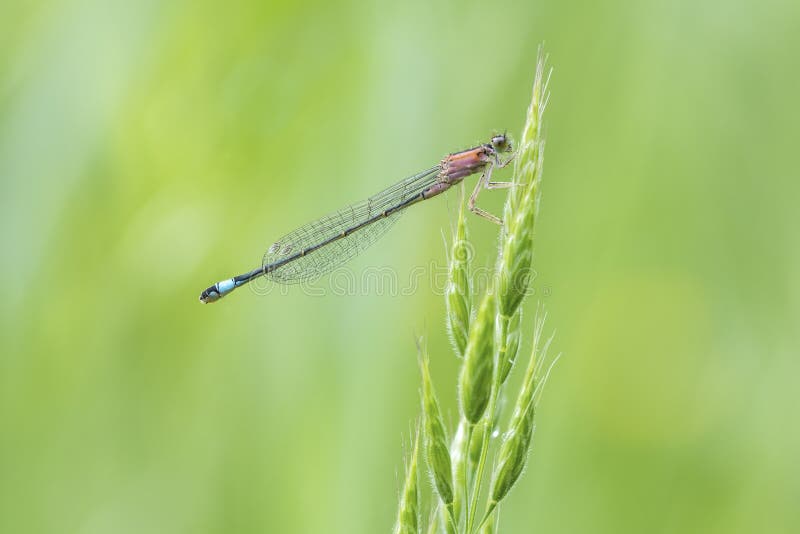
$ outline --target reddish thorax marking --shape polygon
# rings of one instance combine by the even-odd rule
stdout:
[[[439,181],[422,194],[425,199],[435,196],[449,189],[451,186],[459,183],[466,177],[484,170],[489,163],[491,157],[489,152],[495,152],[491,147],[484,145],[461,152],[448,155],[441,162],[441,170],[439,174]]]

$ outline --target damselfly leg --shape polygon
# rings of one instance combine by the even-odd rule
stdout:
[[[502,163],[497,155],[494,162],[489,164],[480,177],[468,201],[468,207],[471,212],[488,220],[499,225],[504,224],[502,219],[476,206],[477,199],[482,189],[504,189],[513,187],[520,184],[513,182],[495,182],[491,181],[492,172],[495,167],[500,168],[506,167],[513,159],[516,153],[514,153]]]

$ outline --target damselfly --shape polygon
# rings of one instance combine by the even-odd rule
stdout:
[[[488,143],[445,156],[437,165],[407,178],[365,200],[311,222],[293,231],[272,244],[264,255],[262,266],[247,273],[216,283],[201,293],[200,301],[204,303],[215,302],[235,289],[261,276],[283,284],[298,283],[316,278],[336,268],[362,251],[384,234],[406,208],[440,194],[470,175],[482,173],[468,201],[468,207],[474,213],[501,225],[501,219],[477,207],[476,202],[480,190],[510,187],[512,182],[491,182],[492,170],[506,166],[513,158],[513,154],[503,161],[500,154],[512,151],[511,143],[506,134],[493,136]]]

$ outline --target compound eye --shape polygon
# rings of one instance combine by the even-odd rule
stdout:
[[[505,152],[508,148],[508,143],[507,139],[505,135],[497,135],[492,138],[492,146],[500,152]]]

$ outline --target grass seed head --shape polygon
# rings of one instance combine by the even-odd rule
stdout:
[[[467,345],[471,308],[471,289],[469,269],[469,263],[471,256],[471,248],[467,235],[466,218],[462,204],[450,253],[448,275],[448,280],[445,291],[445,298],[447,310],[447,326],[451,341],[458,356],[463,357]]]
[[[495,295],[489,291],[485,297],[470,330],[469,338],[461,371],[459,384],[461,410],[465,419],[472,424],[478,423],[486,410],[491,395],[494,366],[494,343]]]
[[[395,525],[394,534],[417,534],[421,531],[420,516],[420,497],[419,486],[418,463],[420,440],[420,429],[417,428],[411,454],[406,470],[406,476],[404,486],[400,498],[398,510],[398,516]]]
[[[500,449],[490,492],[490,502],[495,504],[500,502],[509,492],[525,468],[533,434],[535,406],[531,403],[520,417],[513,422],[508,432],[504,436]]]
[[[453,489],[451,461],[448,448],[448,441],[438,401],[436,396],[429,369],[429,360],[425,347],[419,346],[419,357],[422,380],[422,400],[424,447],[428,466],[435,490],[446,507],[451,509],[454,497]]]
[[[531,101],[514,163],[514,180],[518,185],[509,193],[504,212],[504,229],[498,271],[498,310],[503,316],[510,317],[514,314],[526,295],[534,273],[532,269],[534,227],[538,213],[544,144],[541,126],[549,95],[548,89],[549,71],[545,72],[546,59],[540,51],[538,60]]]

